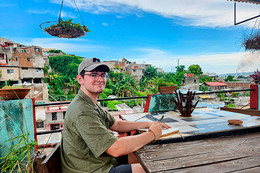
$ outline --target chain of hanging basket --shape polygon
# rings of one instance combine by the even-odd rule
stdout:
[[[80,25],[72,22],[72,19],[67,20],[63,21],[61,18],[61,14],[63,5],[63,0],[62,0],[59,17],[58,22],[56,21],[48,21],[41,24],[40,23],[40,27],[42,30],[50,35],[61,38],[75,38],[83,36],[87,35],[86,34],[86,32],[90,32],[87,28],[87,27],[84,23],[82,17],[75,1],[76,0],[74,0],[75,4],[76,7],[79,14],[80,15],[83,26]],[[52,25],[43,29],[42,25],[46,24],[50,24],[48,23],[56,23]]]

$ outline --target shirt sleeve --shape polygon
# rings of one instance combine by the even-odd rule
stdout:
[[[77,128],[78,132],[96,158],[98,157],[106,151],[117,139],[113,134],[102,122],[98,116],[98,114],[94,112],[90,112],[85,114],[80,115],[76,121]],[[114,124],[114,119],[111,122],[113,121]]]

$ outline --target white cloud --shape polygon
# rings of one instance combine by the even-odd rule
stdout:
[[[104,26],[108,26],[108,23],[103,22],[102,25]]]
[[[217,54],[197,55],[179,55],[156,49],[151,49],[146,48],[142,49],[138,49],[136,50],[143,52],[137,55],[132,55],[132,56],[131,60],[138,62],[136,63],[141,63],[145,62],[164,69],[166,72],[175,71],[175,66],[177,66],[178,59],[180,65],[185,65],[186,69],[193,64],[197,64],[201,66],[204,72],[208,72],[220,74],[231,72],[235,73],[236,72],[243,72],[254,71],[258,68],[260,68],[260,52],[245,52],[233,53],[221,54],[215,53]]]
[[[35,45],[39,46],[43,48],[48,48],[59,49],[67,53],[71,53],[76,54],[80,52],[89,52],[102,51],[108,48],[109,47],[98,45],[96,45],[92,43],[88,40],[87,39],[83,39],[77,38],[79,39],[72,39],[52,38],[36,38],[28,39],[22,38],[21,40],[17,39],[14,41],[28,46],[31,45]],[[23,41],[26,40],[28,41]]]
[[[195,0],[197,1],[191,0],[150,0],[78,0],[77,3],[78,7],[82,10],[98,14],[99,13],[107,13],[120,14],[131,13],[135,14],[140,17],[136,11],[140,10],[153,13],[169,18],[175,19],[179,17],[186,20],[182,20],[182,24],[194,26],[219,27],[225,27],[233,25],[233,3],[225,0]],[[254,4],[244,3],[237,3],[237,22],[255,16],[259,14],[259,6]],[[75,8],[74,0],[65,0],[63,4]],[[251,26],[254,24],[254,20],[243,25]],[[52,2],[59,3],[61,1],[53,0]]]

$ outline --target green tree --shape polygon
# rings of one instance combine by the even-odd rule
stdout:
[[[203,74],[202,69],[198,64],[195,65],[194,63],[192,66],[191,64],[188,68],[189,73],[193,73],[195,75],[199,75]]]
[[[226,79],[223,79],[227,82],[230,81],[234,81],[234,76],[228,75]]]
[[[185,66],[183,65],[178,66],[174,67],[176,68],[176,74],[174,76],[174,80],[175,80],[177,85],[180,86],[181,86],[182,81],[185,79],[184,73],[185,74],[186,73]]]
[[[213,81],[211,77],[203,75],[200,75],[199,77],[200,83],[211,82]]]

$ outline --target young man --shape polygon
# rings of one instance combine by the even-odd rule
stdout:
[[[97,103],[98,95],[103,92],[106,84],[106,76],[110,69],[107,65],[101,63],[99,59],[95,58],[82,60],[78,68],[77,80],[80,85],[80,90],[69,106],[66,113],[64,123],[64,127],[62,135],[61,148],[62,172],[65,173],[85,173],[89,172],[108,173],[118,172],[129,173],[140,173],[144,171],[141,165],[137,163],[118,165],[115,158],[132,153],[150,142],[159,138],[161,134],[162,129],[161,125],[168,129],[170,127],[165,124],[157,122],[133,122],[120,120],[116,120],[107,112],[103,110]],[[137,135],[118,138],[113,135],[112,131],[121,132],[129,132],[127,131],[148,128],[150,131]]]

